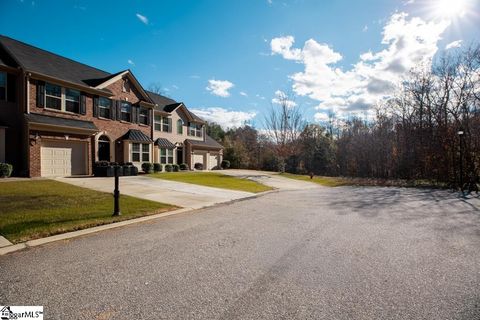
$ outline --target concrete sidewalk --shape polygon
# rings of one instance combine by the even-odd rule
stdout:
[[[164,180],[145,176],[129,176],[127,177],[120,177],[120,193],[123,194],[149,200],[171,204],[185,208],[197,209],[244,198],[254,196],[254,193],[221,189],[191,184]],[[84,177],[79,178],[56,178],[56,180],[78,186],[105,192],[113,192],[114,186],[114,178]]]

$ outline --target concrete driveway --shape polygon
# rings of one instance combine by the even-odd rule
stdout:
[[[171,204],[186,208],[198,209],[216,204],[244,198],[254,196],[254,193],[214,188],[203,186],[165,180],[143,176],[130,176],[126,177],[120,177],[120,192],[123,194],[149,200]],[[56,180],[82,187],[105,192],[113,192],[114,186],[114,178],[73,177],[71,178],[57,178]]]
[[[322,188],[318,184],[309,182],[302,181],[286,178],[281,176],[277,173],[264,171],[260,171],[239,169],[228,169],[230,170],[218,171],[224,174],[234,176],[236,177],[249,179],[275,188],[281,190],[302,190],[309,189]]]

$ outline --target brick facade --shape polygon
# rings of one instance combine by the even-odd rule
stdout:
[[[50,116],[88,121],[92,121],[99,130],[98,134],[94,136],[82,136],[69,134],[69,139],[88,142],[88,170],[88,174],[92,174],[92,165],[96,158],[96,137],[104,134],[109,137],[112,144],[115,144],[112,161],[121,162],[128,162],[124,159],[123,144],[119,140],[129,129],[136,129],[151,137],[152,130],[150,125],[139,124],[116,120],[102,118],[93,116],[93,103],[94,95],[86,93],[82,93],[86,98],[86,115],[69,113],[38,107],[36,99],[37,81],[31,79],[30,86],[30,98],[29,105],[30,113],[35,113]],[[37,133],[41,137],[29,146],[30,177],[37,177],[41,174],[40,168],[41,158],[40,148],[42,140],[61,140],[65,141],[65,135],[48,132],[39,132],[35,130],[30,130],[30,142]],[[138,103],[142,97],[136,88],[132,85],[128,93],[123,91],[123,79],[120,79],[105,88],[111,91],[114,95],[109,99],[116,100],[127,101],[133,104]]]

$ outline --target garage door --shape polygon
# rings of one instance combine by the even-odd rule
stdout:
[[[209,167],[208,169],[210,170],[219,165],[218,160],[219,155],[211,154],[210,153],[209,162]]]
[[[42,144],[41,151],[41,176],[44,177],[67,176],[76,175],[82,175],[87,173],[86,164],[86,147],[87,147],[86,143],[76,142],[46,142]]]
[[[195,165],[197,163],[201,163],[203,165],[204,169],[206,169],[206,165],[204,159],[204,154],[200,154],[196,153],[193,156],[193,165]]]

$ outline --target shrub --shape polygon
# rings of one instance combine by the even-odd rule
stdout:
[[[97,161],[99,162],[95,162],[94,166],[97,167],[104,167],[109,166],[110,163],[107,161]]]
[[[163,171],[162,170],[162,165],[159,163],[154,163],[153,165],[153,169],[155,173]]]
[[[143,163],[141,167],[142,167],[142,169],[145,173],[149,174],[154,172],[154,165],[152,163],[148,163],[146,162],[144,163]]]
[[[13,166],[11,164],[5,163],[0,163],[0,178],[10,177],[11,174],[13,170]]]
[[[214,170],[221,170],[223,169],[219,166],[215,166],[211,169]]]
[[[226,169],[230,168],[230,161],[228,160],[223,160],[221,163],[221,168]]]
[[[203,164],[201,163],[195,163],[194,166],[195,169],[198,170],[203,170]]]
[[[178,164],[174,164],[172,165],[173,169],[173,172],[179,172],[180,167],[179,166]]]
[[[186,163],[182,163],[182,165],[181,163],[179,167],[180,169],[181,170],[189,170],[189,168],[187,164]]]
[[[172,172],[173,170],[173,166],[171,164],[167,164],[164,166],[165,172]]]

